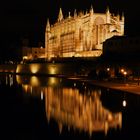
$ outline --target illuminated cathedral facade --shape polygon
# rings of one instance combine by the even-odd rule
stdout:
[[[124,35],[124,15],[115,15],[111,13],[110,12],[108,7],[105,13],[95,13],[92,7],[91,8],[88,12],[84,13],[83,12],[77,13],[75,9],[74,13],[73,17],[69,11],[69,16],[65,18],[64,18],[61,7],[58,16],[57,22],[52,25],[50,25],[49,19],[48,19],[46,27],[45,36],[45,54],[48,60],[49,59],[56,57],[97,57],[101,55],[102,53],[102,47],[103,43],[106,39],[110,38],[115,35],[120,36]]]

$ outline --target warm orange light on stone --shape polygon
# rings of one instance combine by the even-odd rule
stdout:
[[[30,70],[32,74],[36,74],[39,70],[39,68],[40,68],[38,64],[31,64],[30,66]]]
[[[49,19],[47,22],[45,36],[45,55],[49,61],[52,57],[97,57],[101,55],[102,53],[102,47],[103,43],[106,39],[110,38],[115,35],[121,36],[124,35],[124,17],[123,15],[120,19],[120,15],[115,16],[115,15],[110,13],[109,9],[108,7],[105,13],[95,13],[92,7],[89,11],[84,14],[84,12],[80,12],[78,15],[75,10],[73,17],[69,12],[69,16],[65,19],[63,15],[63,11],[60,7],[60,9],[57,22],[53,25],[50,25]]]

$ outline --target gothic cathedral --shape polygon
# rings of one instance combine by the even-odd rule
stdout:
[[[102,46],[104,41],[109,38],[116,35],[116,36],[120,36],[124,35],[124,15],[115,15],[110,13],[109,9],[108,7],[105,13],[95,13],[92,7],[89,11],[90,12],[82,13],[84,12],[77,13],[75,9],[74,14],[72,17],[69,11],[69,16],[66,18],[63,17],[62,9],[60,8],[57,21],[54,25],[50,25],[49,19],[48,19],[46,27],[45,36],[45,54],[48,60],[54,57],[97,57],[101,55],[102,53]]]

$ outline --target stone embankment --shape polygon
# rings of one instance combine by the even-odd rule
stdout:
[[[39,64],[33,63],[35,64],[17,64],[19,65],[14,64],[0,65],[0,73],[5,73],[22,74],[30,74],[28,75],[37,74],[56,75],[56,76],[58,75],[66,77],[68,76],[68,77],[73,75],[73,77],[76,77],[76,75],[75,71],[76,67],[75,68],[71,65],[56,64],[52,64],[52,63],[47,65],[45,64]],[[85,77],[84,79],[79,77],[80,78],[74,78],[72,79],[79,80],[89,82],[94,85],[107,88],[124,91],[124,92],[128,92],[138,94],[140,95],[140,86],[139,81],[131,80],[133,81],[117,81],[117,83],[114,79],[114,81],[107,81],[89,80],[89,79]]]
[[[15,64],[2,64],[4,65],[0,65],[0,73],[16,73],[17,65]]]
[[[28,64],[24,64],[10,65],[12,64],[8,65],[0,65],[0,72],[3,73],[7,73],[5,72],[10,73],[20,74],[33,75],[50,75],[55,76],[59,75],[60,77],[60,75],[65,76],[79,75],[80,73],[80,76],[82,71],[84,74],[86,70],[87,72],[88,67],[84,67],[83,69],[83,65],[78,65],[74,63],[32,63]]]

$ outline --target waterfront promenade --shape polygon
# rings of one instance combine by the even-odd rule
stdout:
[[[131,93],[140,95],[140,85],[137,80],[125,80],[127,81],[121,80],[110,80],[112,81],[104,80],[91,80],[84,78],[79,78],[74,80],[79,80],[85,82],[87,82],[96,86],[104,87],[106,88],[118,90]],[[73,78],[68,78],[71,79],[75,79]]]
[[[137,81],[129,81],[123,82],[109,81],[104,81],[90,80],[91,81],[87,81],[93,84],[94,85],[108,88],[113,89],[119,90],[131,93],[138,94],[140,95],[140,84],[139,86]]]
[[[113,81],[115,82],[111,81],[99,81],[93,80],[89,82],[93,83],[95,85],[104,87],[108,88],[113,89],[124,91],[131,93],[138,94],[140,95],[140,84],[139,86],[137,81],[133,81],[119,82]]]

